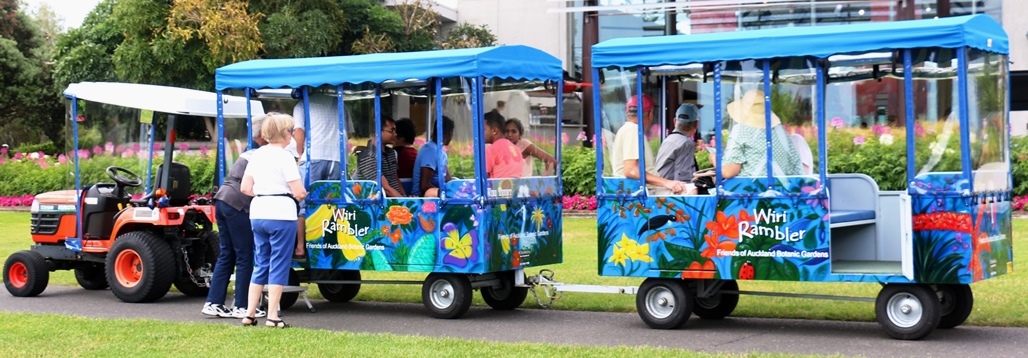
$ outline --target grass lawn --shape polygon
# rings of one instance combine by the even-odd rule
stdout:
[[[733,316],[756,317],[874,321],[874,303],[754,296],[743,296]],[[638,286],[643,279],[631,278],[601,277],[597,275],[596,219],[566,219],[564,234],[564,263],[545,267],[556,272],[554,279],[566,283],[626,286]],[[1011,274],[971,285],[976,299],[974,310],[966,324],[977,325],[1028,327],[1028,301],[1022,296],[1021,287],[1028,287],[1028,275],[1017,271]],[[845,283],[745,282],[740,282],[741,290],[823,294],[869,297],[875,297],[880,287],[875,284]],[[634,312],[634,295],[567,293],[552,305],[554,309],[576,310]],[[5,258],[13,252],[28,248],[30,244],[29,227],[29,215],[25,213],[0,212],[0,232],[8,234],[0,237],[0,256]],[[355,300],[391,302],[421,302],[420,285],[365,285]],[[364,279],[423,280],[427,275],[415,273],[396,273],[362,272]],[[1028,241],[1028,219],[1014,221],[1014,248],[1022,248]],[[76,285],[73,274],[69,271],[60,271],[51,274],[51,284]],[[1015,267],[1028,267],[1023,257],[1015,255]],[[538,308],[531,294],[523,307]],[[473,304],[485,305],[477,294]],[[311,289],[311,297],[319,297],[318,290]]]
[[[99,319],[43,314],[9,314],[4,316],[4,339],[0,340],[0,356],[10,357],[29,356],[37,357],[54,356],[190,357],[319,357],[342,356],[377,357],[626,357],[785,357],[790,355],[757,353],[744,355],[698,353],[684,350],[644,347],[591,347],[528,343],[503,343],[461,339],[338,332],[297,328],[278,330],[259,327],[246,327],[204,323],[176,323],[153,320]]]

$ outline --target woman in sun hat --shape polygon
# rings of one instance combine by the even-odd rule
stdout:
[[[766,140],[765,131],[767,124],[765,114],[765,93],[760,90],[751,90],[746,92],[741,99],[728,104],[727,111],[734,123],[724,150],[722,177],[727,178],[738,176],[765,176],[767,172]],[[792,144],[778,116],[772,112],[771,120],[773,176],[798,175],[804,173],[800,158]]]

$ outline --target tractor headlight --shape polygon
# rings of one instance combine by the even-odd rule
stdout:
[[[38,213],[40,208],[40,204],[39,201],[34,199],[31,204],[30,211],[30,213]]]

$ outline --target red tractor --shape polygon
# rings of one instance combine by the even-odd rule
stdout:
[[[175,117],[181,115],[215,117],[217,109],[246,117],[246,99],[228,96],[224,103],[218,103],[213,93],[157,86],[115,83],[79,83],[69,86],[64,94],[72,100],[71,118],[79,118],[76,104],[80,100],[123,107],[140,109],[145,113],[163,113],[167,136],[164,144],[163,163],[157,167],[154,188],[138,199],[133,199],[129,191],[144,184],[144,178],[125,168],[112,166],[106,168],[106,175],[113,182],[79,185],[79,161],[75,159],[76,190],[55,191],[37,195],[31,207],[31,233],[34,244],[30,249],[17,252],[8,257],[2,270],[6,288],[14,296],[29,297],[41,294],[49,284],[49,271],[74,270],[77,282],[85,289],[100,290],[109,287],[118,298],[126,302],[150,302],[164,297],[172,285],[187,296],[206,296],[214,264],[219,253],[219,240],[215,227],[214,205],[205,198],[190,200],[192,187],[190,167],[172,161],[175,144]],[[139,130],[153,149],[153,122],[140,121]],[[72,131],[78,139],[79,121],[71,121]],[[255,111],[261,110],[259,101],[250,101]],[[150,165],[155,155],[147,155]]]

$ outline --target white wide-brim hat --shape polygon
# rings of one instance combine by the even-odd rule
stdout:
[[[765,110],[764,106],[765,100],[765,93],[761,90],[749,90],[743,95],[742,99],[732,102],[727,105],[727,111],[730,117],[736,122],[755,128],[761,129],[765,128]],[[774,127],[781,124],[779,117],[772,112],[771,115],[771,126]]]

